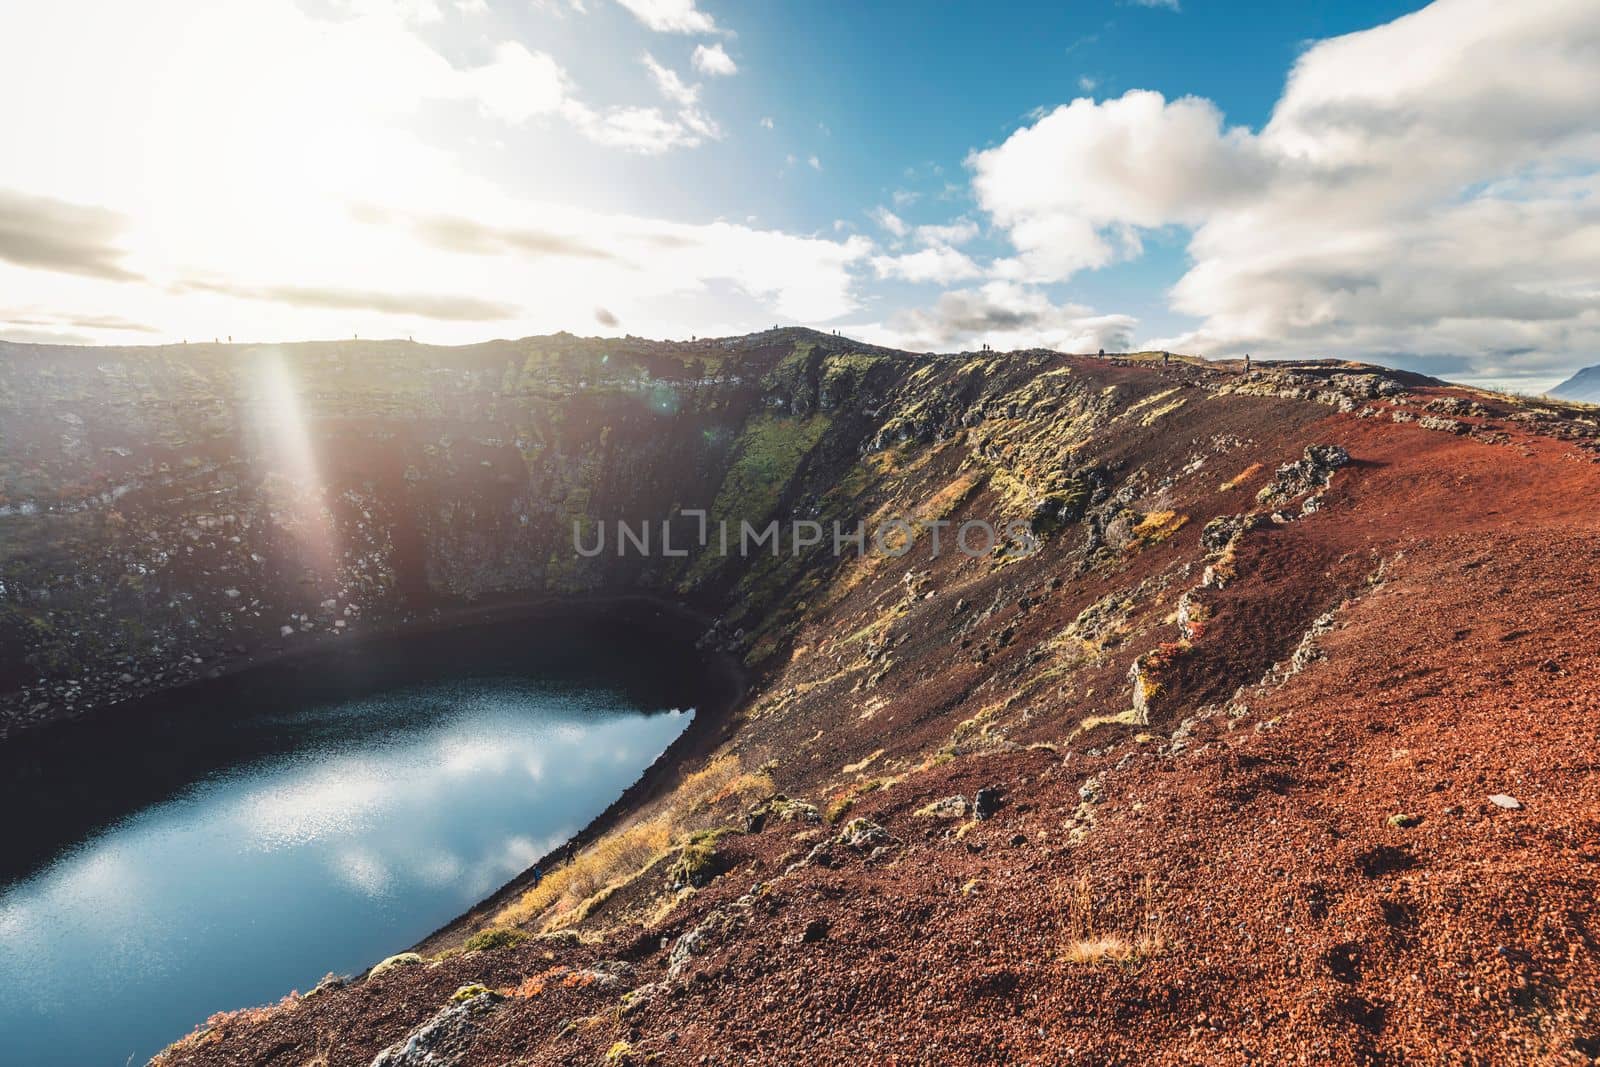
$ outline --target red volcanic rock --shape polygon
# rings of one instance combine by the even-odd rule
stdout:
[[[726,726],[726,751],[770,772],[775,788],[837,817],[832,827],[720,809],[719,876],[674,898],[658,867],[614,888],[583,917],[581,941],[532,941],[355,983],[218,1030],[168,1062],[367,1064],[473,982],[510,992],[464,1043],[461,1063],[869,1064],[1589,1063],[1600,1051],[1600,945],[1593,906],[1600,875],[1600,767],[1595,758],[1600,659],[1600,469],[1585,446],[1594,429],[1558,413],[1518,421],[1516,403],[1327,363],[1242,377],[1195,368],[1049,357],[1008,379],[1002,356],[984,373],[944,364],[884,409],[871,468],[825,464],[790,487],[791,500],[821,500],[854,469],[850,507],[950,518],[1028,516],[1042,494],[1078,501],[1036,555],[1018,561],[920,553],[869,563],[779,565],[742,587],[762,605],[744,619],[756,685]],[[572,977],[625,963],[627,993]],[[949,800],[976,796],[981,820]]]

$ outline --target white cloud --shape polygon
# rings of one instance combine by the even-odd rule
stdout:
[[[698,108],[700,85],[685,83],[677,73],[657,62],[651,54],[645,53],[642,60],[658,90],[679,109],[675,117],[668,117],[657,109],[633,107],[616,108],[599,116],[591,114],[582,126],[595,140],[647,153],[658,153],[676,147],[691,147],[704,141],[720,139],[722,132],[719,125]]]
[[[1098,82],[1096,78],[1088,75],[1080,75],[1077,82],[1079,88],[1082,92],[1091,93],[1097,88]]]
[[[1158,8],[1176,12],[1181,11],[1180,0],[1121,0],[1126,5],[1150,8]]]
[[[983,272],[973,260],[963,253],[948,247],[937,247],[895,256],[875,256],[870,262],[877,276],[883,279],[892,278],[913,282],[932,282],[944,284],[981,277]]]
[[[708,76],[731,76],[738,72],[738,66],[725,50],[722,43],[718,42],[709,46],[697,45],[692,55],[692,64],[695,69]]]
[[[643,62],[660,92],[679,106],[685,108],[692,108],[699,102],[699,86],[686,84],[675,72],[659,64],[650,54],[646,53],[642,58]]]
[[[632,13],[650,29],[659,32],[689,34],[707,34],[719,31],[712,17],[699,10],[693,0],[617,0],[620,4]]]
[[[954,348],[975,348],[984,342],[1000,350],[1047,347],[1066,352],[1127,351],[1138,320],[1126,315],[1101,315],[1077,304],[1054,304],[1042,290],[999,280],[974,289],[957,290],[943,293],[932,308],[906,311],[894,317],[886,327],[872,327],[864,331],[882,342],[914,350],[948,350]]]
[[[424,24],[438,22],[442,17],[442,12],[435,0],[339,0],[336,5],[348,13],[360,16],[374,16],[382,18],[394,18],[410,23]]]
[[[519,186],[492,181],[455,139],[442,139],[418,118],[435,103],[462,107],[463,123],[486,123],[535,154],[566,125],[595,140],[642,152],[690,144],[715,133],[703,115],[647,107],[591,109],[551,59],[514,42],[502,43],[463,68],[451,65],[396,15],[319,19],[282,0],[173,0],[150,8],[103,0],[66,0],[43,8],[0,7],[0,97],[35,100],[29,108],[0,108],[0,142],[8,146],[0,209],[0,335],[72,335],[135,343],[231,335],[252,340],[416,335],[419,340],[454,342],[583,327],[602,306],[630,329],[659,336],[704,334],[709,320],[822,322],[857,309],[856,280],[873,247],[865,238],[827,239],[720,221],[677,222],[525,199]],[[284,55],[295,56],[293,77],[283,76]]]
[[[459,74],[461,93],[476,100],[485,113],[509,123],[523,123],[535,116],[557,112],[568,102],[569,84],[563,69],[547,54],[531,52],[519,42],[503,42],[496,46],[493,62]]]
[[[818,171],[822,171],[822,165],[818,156],[813,154],[808,157],[807,162],[812,169]]]
[[[1263,167],[1246,130],[1223,131],[1221,113],[1208,101],[1190,97],[1168,103],[1158,92],[1136,91],[1100,103],[1083,97],[1052,111],[995,148],[970,157],[978,202],[1009,234],[1020,255],[1013,269],[1018,276],[1043,281],[1061,280],[1082,269],[1104,266],[1141,248],[1132,229],[1202,221],[1210,210],[1249,191]]]
[[[926,246],[958,246],[969,242],[978,236],[979,228],[975,221],[963,218],[948,224],[929,224],[916,226],[914,233],[916,242]]]
[[[881,205],[868,212],[869,217],[887,232],[896,238],[905,238],[910,231],[910,227],[901,218],[885,207]]]
[[[1136,92],[1103,103],[1077,100],[970,160],[979,203],[1009,235],[1018,254],[998,267],[1003,277],[1056,280],[1139,253],[1144,232],[1170,225],[1189,228],[1192,266],[1173,289],[1174,308],[1202,320],[1195,331],[1160,343],[1195,350],[1369,355],[1457,376],[1513,384],[1548,383],[1600,350],[1600,128],[1593,102],[1600,98],[1600,9],[1588,0],[1552,0],[1512,5],[1476,0],[1439,0],[1426,9],[1374,29],[1321,42],[1301,55],[1268,124],[1258,132],[1225,128],[1220,112],[1208,101]]]
[[[698,110],[686,109],[672,117],[655,107],[617,106],[598,112],[581,105],[571,105],[564,112],[585,135],[597,143],[647,155],[659,154],[676,148],[691,147],[721,136],[720,127]]]
[[[762,128],[770,130],[774,128],[774,120],[769,116],[765,116],[760,119],[759,124]]]
[[[869,217],[894,239],[894,247],[899,248],[908,236],[923,248],[919,251],[899,254],[873,256],[871,266],[879,279],[896,279],[910,282],[947,284],[981,277],[984,271],[968,256],[954,247],[974,239],[979,231],[977,225],[969,219],[959,219],[949,224],[912,226],[886,207],[881,205],[868,212]]]

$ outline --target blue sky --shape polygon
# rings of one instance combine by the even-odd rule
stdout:
[[[674,336],[729,333],[792,321],[913,348],[1164,346],[1203,354],[1370,357],[1484,383],[1538,390],[1600,357],[1600,73],[1600,12],[1590,0],[1437,0],[1433,3],[1074,2],[1046,4],[770,2],[738,5],[717,0],[176,0],[144,9],[110,0],[65,0],[0,12],[0,92],[31,101],[0,116],[0,339],[121,343],[229,336],[265,341],[312,336],[408,336],[449,343],[558,330]]]
[[[713,2],[698,5],[731,33],[723,46],[741,67],[738,76],[708,86],[706,95],[728,135],[687,154],[601,159],[607,150],[569,132],[562,151],[589,155],[616,175],[599,190],[589,187],[586,168],[542,172],[534,181],[558,197],[587,196],[605,208],[679,217],[748,219],[798,232],[832,232],[836,220],[875,234],[868,210],[883,204],[911,224],[944,222],[954,214],[976,214],[964,164],[969,152],[1002,142],[1036,112],[1083,96],[1114,97],[1130,89],[1154,89],[1171,98],[1197,94],[1215,102],[1233,123],[1258,127],[1268,119],[1294,61],[1309,42],[1379,25],[1423,6],[1414,2],[1192,3],[1189,7],[1124,3],[834,2],[739,5]],[[562,3],[517,5],[495,15],[518,37],[546,42],[554,55],[577,62],[601,42],[618,99],[647,95],[651,86],[635,57],[646,50],[671,66],[686,70],[698,35],[664,41],[619,6],[596,2],[581,16]],[[1176,333],[1193,319],[1170,312],[1163,293],[1185,270],[1183,234],[1159,234],[1139,260],[1080,275],[1063,291],[1089,305],[1133,313],[1156,334]],[[914,287],[889,285],[883,299],[915,299]],[[506,181],[528,180],[513,156],[506,160]],[[475,42],[457,43],[468,59]],[[820,172],[805,164],[815,155]]]

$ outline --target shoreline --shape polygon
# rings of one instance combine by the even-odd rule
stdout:
[[[711,625],[712,615],[686,601],[646,590],[596,593],[519,595],[469,604],[434,604],[407,617],[381,623],[345,638],[325,632],[296,638],[293,644],[265,645],[212,664],[206,674],[134,694],[125,699],[81,708],[73,712],[0,729],[0,749],[15,743],[29,743],[59,728],[79,726],[107,716],[138,710],[181,694],[202,692],[208,687],[259,669],[302,664],[324,656],[336,657],[345,651],[358,652],[386,642],[484,625],[533,621],[560,611],[613,618],[623,622],[648,623],[663,621],[663,616],[695,628],[695,637]]]
[[[669,789],[679,768],[697,757],[705,755],[723,741],[735,711],[742,706],[750,690],[751,675],[739,658],[724,651],[698,652],[706,671],[707,697],[695,707],[693,721],[611,804],[569,839],[538,858],[523,871],[460,914],[405,949],[429,956],[455,946],[505,905],[532,886],[534,869],[549,872],[564,853],[587,845],[616,826],[620,820]],[[710,621],[693,609],[651,597],[646,602],[658,610],[652,620],[632,619],[635,623],[661,620],[664,614]]]
[[[76,715],[42,722],[0,739],[0,751],[49,742],[53,733],[88,728],[121,715],[137,716],[183,695],[203,694],[209,689],[235,683],[248,673],[312,669],[320,659],[330,666],[386,643],[475,628],[566,619],[631,626],[674,642],[699,661],[693,720],[643,772],[582,829],[460,914],[418,939],[412,950],[434,953],[454,944],[530,884],[534,867],[549,870],[566,849],[586,845],[641,805],[658,796],[683,764],[717,747],[732,716],[749,690],[749,674],[739,657],[724,651],[694,649],[694,640],[711,625],[712,616],[684,600],[649,592],[628,591],[596,594],[551,594],[432,609],[416,618],[398,621],[343,639],[319,634],[314,640],[240,656],[209,675],[123,701],[87,709]]]

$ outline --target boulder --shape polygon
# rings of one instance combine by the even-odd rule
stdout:
[[[840,843],[858,851],[864,852],[893,843],[893,838],[880,826],[864,818],[857,817],[846,824],[839,837]]]
[[[675,890],[687,887],[704,888],[720,873],[722,864],[712,841],[692,841],[683,847],[667,871],[669,885]]]
[[[992,786],[986,786],[978,790],[975,794],[972,807],[975,817],[980,820],[987,819],[999,809],[1002,798],[1002,792],[999,788]]]
[[[451,1067],[464,1062],[467,1050],[484,1018],[497,1010],[504,997],[479,984],[458,989],[449,1002],[427,1021],[415,1028],[402,1039],[379,1052],[372,1062],[372,1067]]]
[[[1336,444],[1307,446],[1300,460],[1279,467],[1272,482],[1261,490],[1257,498],[1260,503],[1282,503],[1327,486],[1334,471],[1349,464],[1350,457],[1346,449]]]
[[[949,819],[963,819],[971,812],[971,806],[964,796],[954,795],[934,801],[915,812],[916,816]]]
[[[303,996],[301,1000],[308,1000],[321,995],[344,988],[349,983],[349,979],[330,972],[314,987]]]
[[[367,977],[374,978],[388,971],[402,967],[420,965],[427,962],[424,957],[414,952],[406,952],[391,956],[381,961],[370,970]]]
[[[706,954],[721,938],[730,924],[730,919],[722,911],[713,911],[697,926],[679,937],[669,955],[669,975],[676,977],[694,957]]]
[[[1431,416],[1425,416],[1416,420],[1416,425],[1422,428],[1459,435],[1466,434],[1469,428],[1466,424],[1453,419]]]

